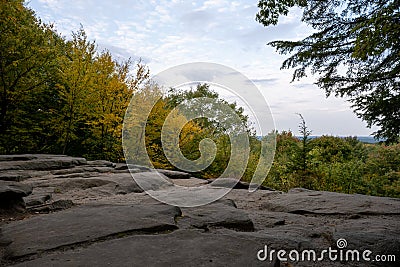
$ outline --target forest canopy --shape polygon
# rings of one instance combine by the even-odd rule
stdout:
[[[206,97],[229,106],[243,122],[220,128],[217,120],[201,118],[189,121],[182,129],[179,136],[179,148],[187,159],[194,160],[200,157],[199,143],[206,138],[212,140],[217,150],[214,161],[205,169],[192,175],[204,178],[216,178],[223,172],[231,157],[229,133],[243,132],[242,123],[249,139],[250,153],[244,174],[238,174],[243,181],[250,181],[257,166],[261,148],[260,139],[252,129],[242,108],[224,100],[206,84],[200,84],[188,91],[171,90],[166,91],[151,81],[148,67],[142,61],[116,60],[108,50],[99,51],[95,41],[90,41],[83,28],[77,29],[68,40],[60,35],[53,26],[41,22],[22,0],[0,0],[0,154],[37,153],[63,154],[121,162],[125,160],[121,141],[125,112],[132,98],[137,102],[135,108],[142,109],[149,97],[156,97],[160,100],[153,106],[146,124],[146,152],[155,168],[176,169],[164,153],[161,141],[161,131],[165,118],[187,100]],[[384,23],[390,20],[398,20],[398,13],[394,12],[397,1],[372,1],[373,6],[363,7],[359,5],[351,8],[352,15],[346,19],[349,25],[343,28],[344,18],[332,11],[324,1],[303,1],[280,0],[276,1],[260,1],[259,20],[266,25],[275,24],[280,14],[286,14],[289,7],[296,5],[305,8],[304,19],[321,30],[301,41],[295,42],[278,41],[270,43],[283,53],[296,52],[285,61],[283,67],[297,67],[293,78],[299,78],[305,75],[305,69],[310,68],[320,76],[318,83],[328,92],[350,97],[362,118],[381,127],[377,135],[396,141],[399,133],[399,95],[398,28],[400,24]],[[328,136],[311,139],[305,120],[301,115],[300,138],[289,131],[276,132],[276,151],[272,167],[263,185],[286,191],[294,187],[304,187],[310,189],[400,197],[400,145],[364,144],[353,137],[344,138]],[[337,70],[341,64],[345,64],[349,70],[346,75],[341,75]],[[377,17],[369,11],[376,4],[383,16]],[[177,121],[185,119],[176,112],[175,117]],[[383,46],[379,45],[383,39],[387,41]],[[351,1],[355,5],[361,1]]]
[[[42,23],[35,15],[33,11],[24,6],[24,2],[1,0],[0,19],[0,121],[0,153],[57,153],[86,156],[90,158],[100,157],[118,161],[123,159],[122,149],[120,144],[123,115],[132,95],[150,76],[147,67],[140,62],[134,63],[130,60],[120,62],[114,59],[109,51],[98,51],[95,42],[88,39],[83,28],[73,33],[71,40],[67,40],[57,33],[53,26]]]

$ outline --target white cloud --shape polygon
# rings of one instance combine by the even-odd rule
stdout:
[[[296,83],[290,83],[292,70],[280,70],[281,63],[286,57],[278,54],[265,43],[274,40],[297,40],[304,37],[310,33],[310,29],[300,22],[302,11],[297,8],[291,9],[288,16],[280,18],[279,24],[274,27],[265,28],[255,21],[258,0],[209,0],[205,1],[165,0],[127,0],[111,1],[77,0],[68,1],[54,0],[32,0],[27,4],[34,9],[41,18],[48,22],[55,22],[56,27],[63,35],[70,36],[71,31],[77,31],[81,22],[90,39],[95,39],[101,48],[107,48],[120,57],[144,58],[153,74],[175,65],[198,61],[220,63],[236,69],[254,80],[271,105],[271,109],[276,116],[277,128],[297,130],[298,118],[294,113],[299,112],[304,114],[312,129],[319,133],[324,133],[324,129],[335,134],[344,134],[346,129],[343,123],[350,123],[352,127],[347,127],[355,134],[365,134],[370,132],[360,120],[355,117],[345,99],[325,98],[324,92],[313,84],[315,78],[308,78]]]
[[[45,5],[50,6],[55,6],[59,4],[60,2],[60,0],[39,0],[39,2]]]
[[[208,0],[203,3],[202,9],[211,9],[220,7],[225,6],[228,4],[226,0]]]

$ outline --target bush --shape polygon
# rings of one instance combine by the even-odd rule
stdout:
[[[363,144],[354,137],[348,137],[344,138],[329,136],[322,136],[308,141],[308,152],[306,156],[307,161],[306,170],[299,168],[298,159],[305,155],[300,155],[303,144],[289,132],[284,132],[277,134],[277,147],[274,161],[270,172],[264,184],[265,185],[279,190],[286,191],[294,187],[302,187],[315,190],[320,190],[347,193],[356,193],[380,196],[400,197],[400,144],[389,145],[377,144]]]

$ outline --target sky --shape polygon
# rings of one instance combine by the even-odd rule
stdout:
[[[275,40],[298,40],[309,35],[312,29],[300,21],[301,10],[293,8],[287,17],[282,17],[277,25],[266,28],[255,20],[258,0],[209,0],[205,1],[171,0],[118,0],[112,1],[96,0],[32,0],[27,3],[45,23],[53,23],[58,31],[68,39],[73,31],[77,31],[82,24],[90,40],[95,40],[100,50],[107,49],[118,59],[141,59],[148,65],[152,75],[181,64],[196,62],[218,63],[234,69],[251,79],[268,102],[273,115],[277,131],[290,130],[298,135],[299,116],[295,113],[301,113],[313,135],[356,136],[369,136],[377,128],[369,129],[363,121],[356,117],[352,110],[351,105],[342,98],[326,97],[323,90],[314,85],[315,77],[311,76],[291,83],[293,70],[280,70],[281,64],[285,58],[266,43]]]

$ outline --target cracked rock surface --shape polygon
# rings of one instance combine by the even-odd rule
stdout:
[[[0,198],[10,199],[10,194],[17,198],[18,209],[12,209],[9,204],[0,207],[0,266],[7,266],[315,266],[397,266],[400,259],[400,203],[398,199],[315,191],[298,188],[284,193],[265,188],[252,193],[248,191],[248,184],[241,183],[220,200],[204,206],[188,208],[182,208],[160,203],[149,196],[134,182],[128,169],[146,182],[154,191],[171,189],[173,184],[190,187],[205,186],[208,181],[196,178],[181,172],[159,171],[160,175],[165,175],[165,183],[159,183],[148,169],[142,166],[117,164],[102,160],[95,161],[58,155],[42,155],[28,154],[24,155],[0,155]],[[338,239],[345,239],[347,243],[344,249],[364,251],[372,251],[371,257],[378,255],[395,255],[397,262],[357,261],[324,260],[286,261],[277,259],[277,250],[296,251],[313,250],[317,253],[329,248],[338,250],[337,243]],[[258,259],[257,254],[266,247],[276,252],[263,262]],[[230,185],[232,180],[227,179],[211,184],[209,191]]]

